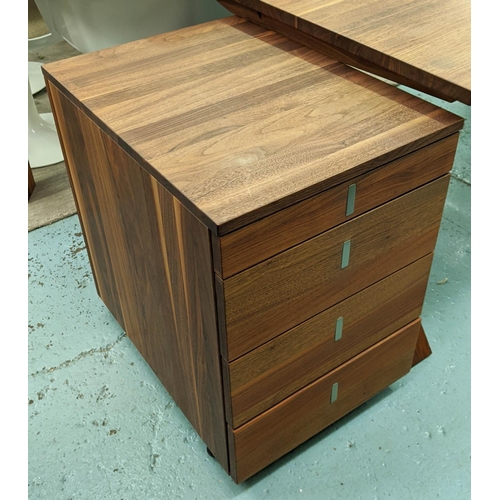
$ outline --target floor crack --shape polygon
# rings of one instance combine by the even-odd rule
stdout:
[[[122,340],[126,337],[126,333],[124,331],[116,340],[102,347],[91,349],[87,351],[82,352],[75,357],[60,364],[56,366],[48,368],[43,368],[37,371],[30,374],[31,377],[34,377],[38,375],[43,374],[50,373],[65,367],[69,366],[74,363],[87,356],[92,355],[98,353],[103,353],[108,352],[112,349]]]
[[[471,182],[463,178],[457,176],[456,174],[452,173],[451,172],[451,177],[455,180],[463,183],[467,185],[467,186],[471,186]]]

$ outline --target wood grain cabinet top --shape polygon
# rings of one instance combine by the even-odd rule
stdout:
[[[218,0],[229,10],[300,41],[344,62],[449,101],[457,100],[471,105],[471,73],[470,0],[252,0]]]
[[[464,120],[458,117],[282,36],[239,18],[232,17],[44,65],[46,78],[215,234],[226,234],[445,137],[461,129]]]

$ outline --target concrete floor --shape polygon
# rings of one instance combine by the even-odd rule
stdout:
[[[29,499],[121,499],[128,500],[181,499],[407,499],[424,500],[437,498],[463,500],[471,497],[470,470],[470,322],[471,314],[470,235],[470,108],[455,103],[451,105],[433,100],[468,119],[462,133],[428,287],[422,319],[434,354],[413,369],[411,373],[359,408],[238,487],[206,452],[206,447],[97,296],[77,215],[29,233]]]

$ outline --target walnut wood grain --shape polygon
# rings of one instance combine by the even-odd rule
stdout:
[[[421,324],[414,355],[412,366],[414,366],[422,361],[431,355],[432,353],[428,340]]]
[[[215,264],[222,278],[227,278],[314,236],[416,188],[445,174],[452,169],[459,134],[454,135],[396,160],[383,167],[372,171],[283,210],[214,241],[214,247],[219,253]],[[347,194],[349,187],[352,183],[356,183],[356,190],[354,212],[346,217]]]
[[[415,345],[419,331],[420,320],[418,319],[340,366],[236,430],[229,428],[229,442],[231,474],[236,483],[243,481],[288,452],[346,414],[407,373],[411,367]],[[333,383],[338,383],[338,396],[335,402],[329,402]]]
[[[405,77],[388,69],[370,62],[370,61],[338,46],[323,40],[299,30],[294,26],[290,26],[279,20],[263,14],[239,3],[238,0],[218,0],[223,6],[231,12],[239,16],[249,20],[261,26],[279,33],[290,39],[319,52],[335,60],[341,61],[348,65],[377,76],[387,83],[394,85],[398,83],[429,94],[446,101],[454,101],[448,94],[443,94],[436,88],[431,89],[421,84],[416,80]]]
[[[28,161],[28,200],[29,200],[36,186],[36,183],[33,174],[33,173]]]
[[[425,295],[432,258],[431,254],[365,289],[230,363],[225,362],[230,388],[231,413],[225,416],[230,426],[235,429],[362,351],[419,317]],[[339,317],[343,318],[342,338],[335,340],[335,324]]]
[[[43,67],[47,78],[191,211],[197,218],[218,235],[226,234],[456,132],[462,127],[462,119],[282,36],[237,18],[229,18],[48,64]]]
[[[122,323],[127,334],[222,466],[228,471],[227,439],[225,426],[213,275],[210,232],[199,221],[107,135],[55,88],[49,83],[50,95],[67,164],[86,237],[87,246],[101,297],[111,311]]]
[[[86,203],[91,205],[92,209],[87,209],[84,198],[87,192],[93,193],[95,189],[93,180],[84,176],[77,182],[76,175],[72,175],[72,169],[79,165],[91,165],[93,160],[90,151],[83,149],[85,142],[81,120],[87,125],[88,121],[78,109],[60,93],[54,85],[47,81],[47,91],[50,101],[69,179],[92,271],[97,292],[119,324],[125,331],[125,325],[114,279],[110,255],[106,242],[106,231],[98,211],[94,194]],[[84,207],[80,208],[80,202],[84,203]]]
[[[449,180],[449,174],[443,177],[324,233],[234,276],[223,281],[225,316],[227,353],[221,352],[227,361],[231,361],[364,288],[424,256],[434,250]],[[341,269],[341,257],[343,242],[351,240],[350,264],[345,268]]]
[[[418,316],[447,188],[452,159],[462,119],[290,39],[239,18],[229,18],[44,65],[43,70],[98,293],[221,465],[240,482],[406,373],[415,357],[419,321],[391,336],[391,331]],[[321,358],[326,352],[328,323],[341,309],[346,318],[343,354],[334,361]],[[321,208],[329,203],[336,208],[353,178],[359,181],[355,215],[325,220]],[[330,383],[335,376],[341,387],[338,406],[325,405],[318,391]],[[340,251],[346,238],[352,240],[351,263],[340,270]],[[275,394],[268,400],[256,370],[265,372]],[[255,383],[252,408],[240,407],[253,376]],[[303,402],[312,416],[306,420],[304,408],[289,417],[282,415]],[[284,393],[278,378],[293,369],[292,376]],[[267,348],[274,344],[281,356],[274,356],[276,375]],[[231,244],[237,251],[228,260]],[[293,359],[298,352],[305,364]]]
[[[299,41],[343,62],[449,101],[457,100],[471,105],[471,73],[470,0],[409,0],[404,2],[394,0],[219,0],[221,4],[231,12]]]

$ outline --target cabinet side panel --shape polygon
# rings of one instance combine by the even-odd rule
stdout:
[[[222,378],[217,325],[214,278],[211,250],[210,231],[154,179],[150,177],[155,205],[162,256],[162,264],[165,280],[162,299],[171,303],[172,314],[164,320],[169,328],[155,346],[156,352],[165,357],[172,373],[164,383],[167,388],[221,465],[228,473],[227,436],[225,425]],[[154,361],[161,365],[163,361],[159,359]]]
[[[103,301],[116,316],[122,315],[124,330],[219,462],[228,472],[228,458],[223,399],[210,235],[209,230],[93,122],[53,87],[51,91],[54,110],[66,154],[69,174],[71,178],[94,269],[94,273]]]
[[[46,80],[47,89],[63,153],[68,176],[84,238],[97,292],[110,311],[123,329],[125,329],[122,307],[118,294],[109,249],[106,243],[106,228],[100,214],[94,182],[90,173],[90,166],[95,160],[93,156],[95,152],[92,146],[90,134],[85,134],[84,115],[61,94],[50,82]]]

